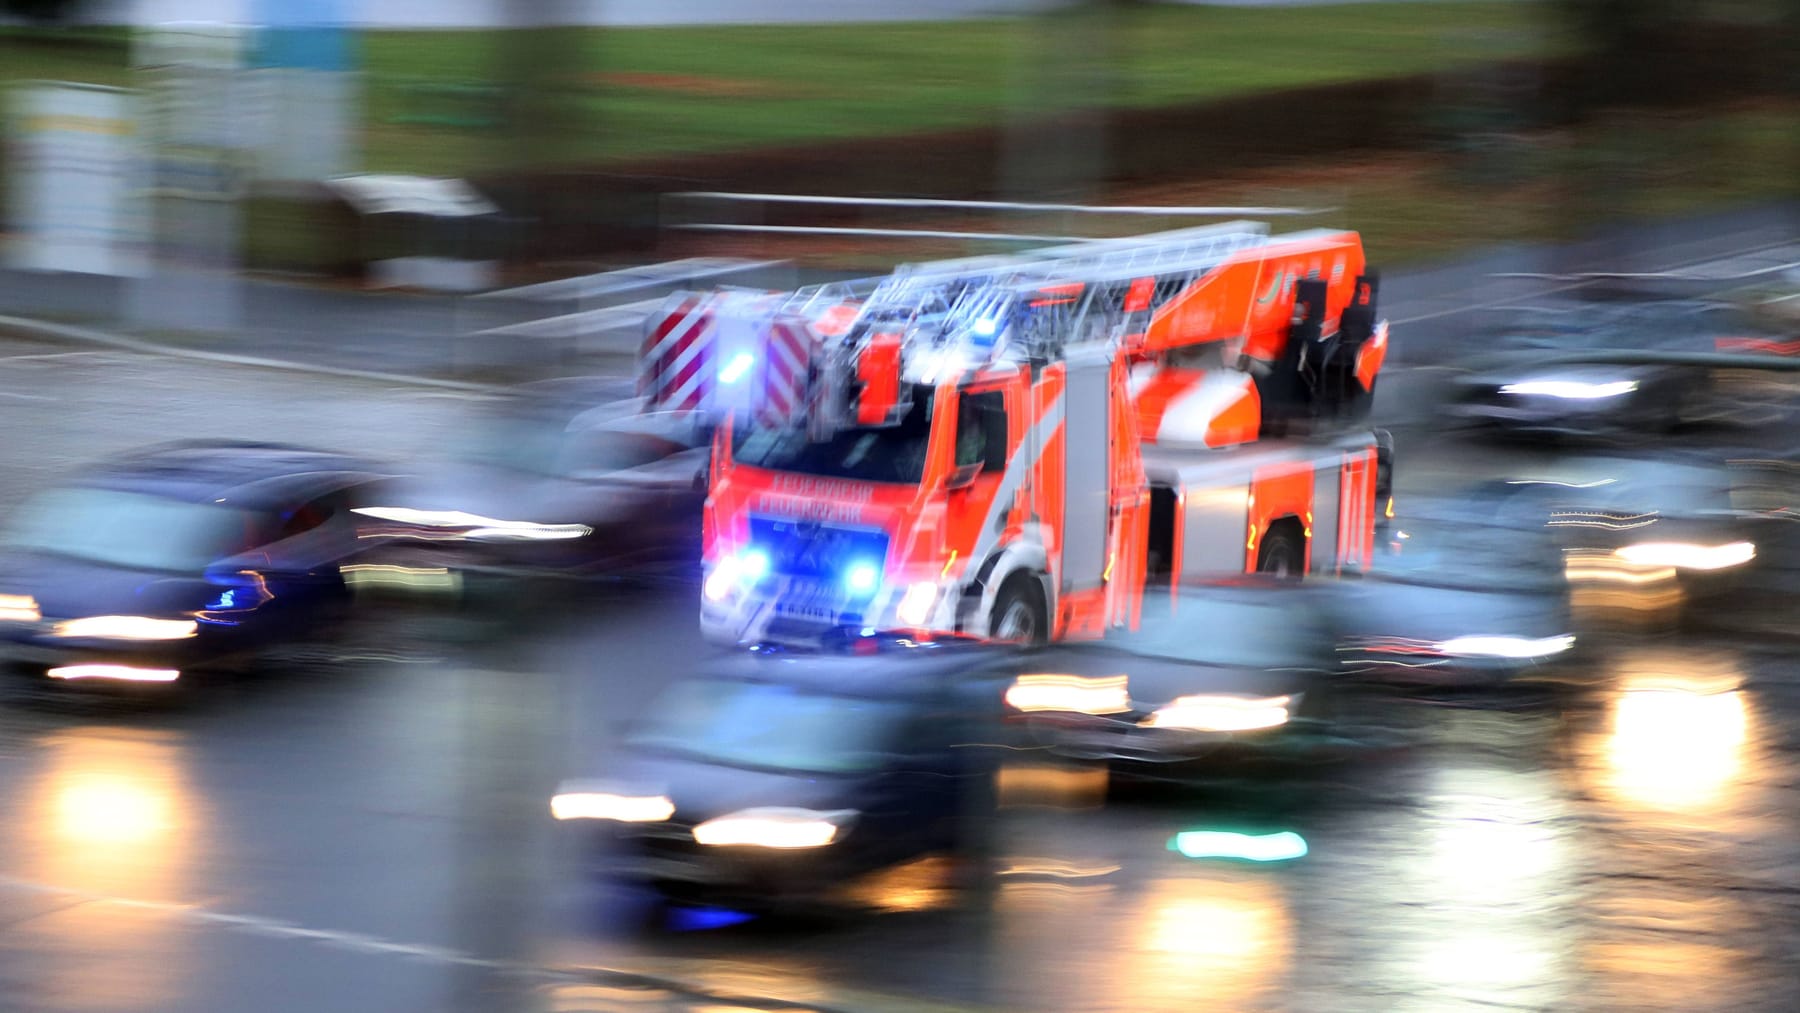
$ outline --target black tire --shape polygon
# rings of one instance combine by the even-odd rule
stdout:
[[[1295,581],[1303,578],[1305,567],[1305,545],[1302,537],[1294,533],[1289,526],[1278,522],[1265,533],[1258,551],[1257,572]]]
[[[1047,645],[1050,635],[1047,605],[1039,583],[1029,574],[1015,574],[1007,579],[999,591],[990,618],[989,633],[990,639],[1035,648]]]

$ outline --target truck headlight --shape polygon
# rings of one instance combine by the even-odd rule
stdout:
[[[1285,696],[1260,698],[1213,694],[1184,696],[1157,710],[1141,724],[1145,727],[1216,732],[1248,731],[1276,727],[1289,722],[1291,697]]]
[[[1021,712],[1063,712],[1096,715],[1118,714],[1131,710],[1127,676],[1086,677],[1060,674],[1032,674],[1019,676],[1004,694],[1007,706]]]
[[[1694,570],[1716,570],[1739,566],[1756,558],[1755,545],[1747,540],[1718,545],[1706,545],[1678,542],[1639,543],[1615,550],[1615,556],[1635,565],[1669,567]]]
[[[896,609],[896,613],[901,622],[913,626],[922,626],[929,622],[938,594],[938,586],[932,581],[921,581],[912,584],[908,587]]]
[[[740,587],[750,586],[767,574],[770,568],[770,561],[767,553],[759,549],[750,549],[743,552],[723,556],[714,565],[712,573],[708,575],[703,586],[703,593],[708,600],[717,602],[723,600]]]
[[[747,809],[701,823],[692,830],[695,841],[701,845],[755,847],[775,849],[804,849],[830,845],[857,814],[852,809],[824,812],[798,808],[768,807]]]

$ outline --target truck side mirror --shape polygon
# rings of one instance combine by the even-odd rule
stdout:
[[[947,484],[948,491],[957,491],[970,487],[983,469],[983,465],[978,462],[960,466],[952,474]]]

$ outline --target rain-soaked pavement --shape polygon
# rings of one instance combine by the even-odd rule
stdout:
[[[553,613],[482,626],[424,612],[394,616],[260,678],[147,700],[57,695],[17,680],[0,683],[0,1009],[39,1011],[570,1011],[770,1008],[770,999],[831,1009],[988,1008],[1015,1010],[1789,1009],[1800,982],[1800,833],[1793,790],[1800,767],[1800,672],[1777,630],[1741,637],[1621,633],[1594,641],[1565,686],[1459,703],[1365,700],[1383,743],[1345,761],[1227,790],[1114,793],[1092,769],[1008,767],[992,872],[972,884],[931,860],[863,885],[855,898],[873,911],[823,924],[730,924],[709,913],[644,931],[575,876],[576,846],[544,814],[548,792],[696,654],[691,601],[679,591],[620,590],[570,601]],[[204,435],[287,439],[410,459],[453,435],[466,403],[440,393],[120,355],[9,345],[0,358],[0,499],[9,504],[73,462],[158,439]],[[1305,858],[1265,866],[1210,864],[1169,850],[1176,832],[1209,828],[1295,831],[1309,845]],[[1490,466],[1491,452],[1429,441],[1402,429],[1401,494]],[[645,980],[580,974],[594,967],[640,972]]]

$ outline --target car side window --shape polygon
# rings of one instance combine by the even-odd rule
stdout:
[[[281,525],[274,539],[280,541],[317,529],[328,521],[337,512],[337,497],[331,496],[309,501],[283,513]]]

